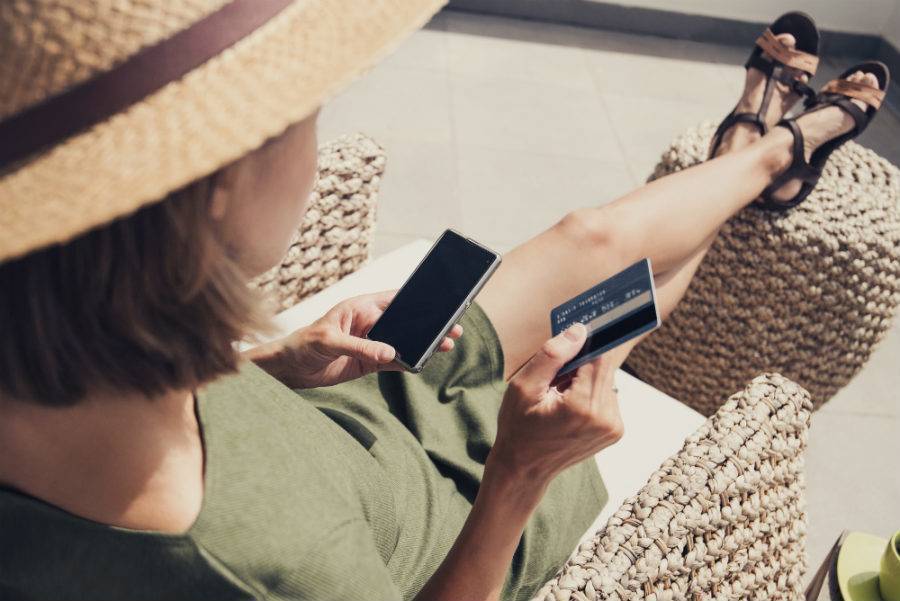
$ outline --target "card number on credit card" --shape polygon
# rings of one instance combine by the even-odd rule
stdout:
[[[551,328],[554,336],[575,323],[581,322],[587,327],[587,339],[581,351],[558,372],[558,377],[569,373],[603,353],[625,342],[654,329],[661,325],[656,304],[656,295],[651,267],[649,259],[643,259],[551,311]]]

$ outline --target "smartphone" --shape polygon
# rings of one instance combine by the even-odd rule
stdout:
[[[475,241],[448,228],[439,238],[400,289],[384,312],[367,334],[367,338],[389,344],[397,351],[395,361],[409,371],[418,373],[494,272],[501,262],[500,255]]]

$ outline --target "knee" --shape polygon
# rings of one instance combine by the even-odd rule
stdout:
[[[615,238],[616,234],[613,220],[608,207],[594,207],[577,209],[569,213],[560,220],[556,226],[565,237],[579,248],[587,251],[597,249],[603,249],[605,253],[614,250],[617,246]]]

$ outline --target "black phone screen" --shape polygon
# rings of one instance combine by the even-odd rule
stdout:
[[[402,360],[409,366],[415,366],[420,360],[494,262],[496,255],[450,230],[446,230],[397,294],[368,334],[368,338],[387,343],[393,346]]]

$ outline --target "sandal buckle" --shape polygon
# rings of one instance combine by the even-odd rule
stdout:
[[[791,84],[792,91],[797,94],[803,97],[803,102],[804,108],[809,108],[816,103],[817,93],[814,89],[805,83],[795,78]]]

